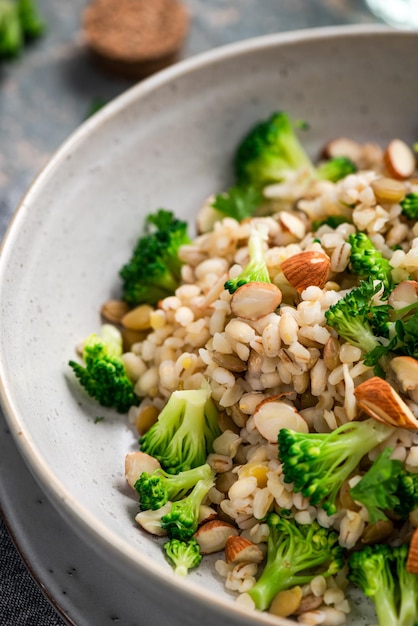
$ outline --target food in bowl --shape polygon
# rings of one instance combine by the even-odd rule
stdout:
[[[100,335],[93,334],[79,347],[84,363],[69,362],[88,393],[104,404],[128,415],[140,434],[139,449],[126,455],[126,478],[139,502],[138,526],[161,539],[167,558],[179,575],[199,565],[203,555],[220,552],[215,571],[243,605],[309,624],[343,624],[351,609],[345,591],[350,581],[373,599],[380,624],[386,623],[388,609],[380,596],[390,597],[391,623],[414,624],[417,618],[418,578],[418,261],[418,183],[414,150],[398,138],[383,146],[340,138],[326,143],[320,163],[314,165],[308,157],[287,114],[279,112],[253,126],[235,151],[236,182],[227,192],[209,197],[197,214],[198,236],[190,238],[185,224],[163,208],[147,218],[148,230],[121,271],[123,299],[107,301],[101,309],[105,324]]]

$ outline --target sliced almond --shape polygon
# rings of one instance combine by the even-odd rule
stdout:
[[[225,546],[225,559],[227,564],[250,563],[259,563],[263,560],[264,556],[262,551],[257,544],[239,535],[230,535],[226,541]]]
[[[265,439],[271,443],[277,443],[278,433],[282,428],[286,428],[301,432],[307,433],[309,429],[306,421],[293,406],[282,400],[266,399],[258,405],[253,417],[255,425],[258,431]]]
[[[406,194],[406,188],[404,183],[399,180],[382,176],[371,181],[370,185],[378,202],[385,203],[398,203],[402,201]]]
[[[210,521],[216,519],[217,515],[217,513],[215,509],[207,505],[200,505],[199,510],[199,514],[198,521],[199,525]]]
[[[275,311],[282,301],[282,294],[279,288],[270,283],[258,282],[250,282],[239,287],[232,296],[231,301],[231,310],[234,316],[255,321]]]
[[[413,280],[405,280],[398,284],[393,290],[390,295],[388,299],[388,303],[397,310],[418,302],[418,282]]]
[[[290,284],[300,293],[310,286],[324,287],[328,279],[330,267],[330,258],[324,253],[316,251],[305,251],[294,255],[285,260],[281,265],[282,272]]]
[[[407,561],[406,568],[409,573],[418,574],[418,529],[416,529],[412,537],[409,548]]]
[[[325,158],[346,157],[356,162],[360,159],[362,152],[362,146],[357,142],[351,139],[344,137],[336,138],[330,141],[324,146],[323,155]]]
[[[311,611],[313,611],[320,607],[323,602],[323,596],[320,595],[316,596],[311,593],[303,597],[298,608],[295,612],[295,615],[299,615]]]
[[[205,523],[198,529],[194,536],[200,547],[201,554],[209,554],[223,550],[225,547],[228,537],[239,534],[238,529],[233,525],[219,519],[216,519]]]
[[[165,505],[157,510],[147,510],[139,512],[135,517],[135,521],[145,530],[149,533],[158,536],[166,536],[167,534],[166,530],[162,528],[161,521],[162,517],[170,512],[172,506],[172,502],[167,502]]]
[[[145,304],[141,304],[128,312],[122,317],[121,322],[124,327],[130,330],[134,330],[138,331],[145,330],[149,329],[151,326],[150,321],[151,315],[154,310],[150,305]]]
[[[418,387],[418,361],[412,357],[406,356],[398,356],[400,357],[395,357],[391,360],[390,365],[404,391],[408,391]]]
[[[418,429],[418,421],[406,404],[388,382],[378,377],[374,377],[357,386],[354,391],[357,403],[360,408],[371,417],[390,426],[411,429]]]
[[[143,472],[153,473],[157,469],[161,467],[159,461],[153,457],[141,451],[134,451],[129,453],[125,457],[125,476],[128,483],[133,489],[136,482]]]
[[[403,141],[398,139],[394,139],[388,145],[384,153],[384,162],[390,174],[396,179],[403,180],[411,177],[415,171],[416,165],[415,155],[411,148]]]
[[[115,324],[120,324],[123,316],[127,314],[129,310],[129,307],[126,302],[119,300],[109,300],[102,305],[101,310],[101,315],[105,321]]]
[[[306,233],[306,225],[304,221],[297,215],[293,212],[287,211],[280,211],[278,217],[279,222],[283,229],[284,230],[290,233],[298,239],[301,240],[303,239]]]

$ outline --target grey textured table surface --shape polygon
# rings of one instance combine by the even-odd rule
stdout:
[[[108,101],[130,87],[134,83],[104,75],[91,61],[86,53],[80,33],[80,14],[87,2],[80,0],[37,0],[40,10],[48,26],[45,36],[26,49],[24,53],[16,62],[0,64],[0,238],[2,237],[17,205],[29,184],[63,141],[85,118],[93,100],[97,98]],[[224,44],[260,35],[291,30],[332,25],[377,22],[362,0],[207,0],[184,0],[184,4],[189,8],[192,19],[190,31],[181,56],[187,57]],[[0,519],[0,626],[57,626],[65,623],[55,610],[44,597],[37,584],[32,579],[9,537],[4,523]],[[28,519],[28,536],[30,542],[30,523]]]

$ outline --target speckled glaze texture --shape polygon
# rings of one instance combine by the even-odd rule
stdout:
[[[184,62],[134,87],[88,121],[64,144],[28,192],[16,214],[4,242],[0,264],[0,366],[2,405],[13,435],[32,472],[61,513],[86,540],[117,567],[121,575],[139,583],[141,590],[157,602],[170,602],[179,624],[238,626],[292,622],[240,610],[226,594],[219,579],[204,565],[185,581],[176,579],[161,555],[160,545],[136,529],[133,519],[138,505],[128,495],[123,474],[124,455],[138,445],[135,434],[124,419],[95,405],[83,395],[66,366],[79,340],[100,327],[99,310],[102,301],[119,293],[118,270],[129,255],[147,213],[162,205],[191,220],[207,194],[222,190],[231,182],[230,159],[233,147],[252,123],[274,110],[283,109],[311,124],[304,141],[313,157],[327,139],[338,135],[383,142],[395,136],[414,141],[418,135],[416,108],[418,89],[414,76],[418,47],[418,35],[365,26],[316,30],[274,35],[233,45]],[[352,623],[361,624],[368,617],[362,604]]]

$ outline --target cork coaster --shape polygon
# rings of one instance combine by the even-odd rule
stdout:
[[[189,23],[189,16],[183,5],[176,0],[94,0],[85,9],[82,16],[82,25],[85,41],[91,53],[104,68],[114,74],[130,78],[143,78],[165,67],[175,61],[188,31]]]

